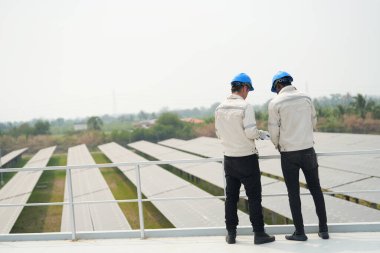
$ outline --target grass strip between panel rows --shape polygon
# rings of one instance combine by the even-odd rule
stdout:
[[[136,187],[124,174],[124,173],[117,168],[100,168],[101,172],[110,188],[116,200],[129,199],[137,199],[137,194]],[[166,228],[172,228],[174,227],[166,217],[150,202],[144,202],[143,205],[144,222],[145,228],[149,229]],[[134,229],[139,229],[139,219],[138,202],[132,202],[130,203],[119,203],[119,205],[127,219],[133,230]],[[96,162],[97,163],[112,163],[103,153],[99,152],[93,152],[92,155]],[[143,194],[142,198],[146,198]]]
[[[53,232],[59,232],[61,225],[61,219],[63,207],[61,204],[57,206],[48,206],[24,207],[14,226],[11,231],[11,233],[30,233]],[[40,203],[59,202],[63,202],[66,171],[61,170],[56,171],[44,171],[36,185],[27,203]],[[67,154],[54,154],[49,161],[48,166],[64,166],[67,162]]]

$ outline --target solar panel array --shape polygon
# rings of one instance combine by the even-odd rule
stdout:
[[[348,190],[352,191],[359,190],[374,190],[379,189],[380,168],[378,166],[380,163],[380,155],[361,155],[359,156],[347,156],[319,157],[319,171],[321,184],[322,188],[334,191],[339,191]],[[321,133],[317,132],[315,135],[315,148],[317,152],[325,152],[359,150],[380,149],[380,136],[376,135]],[[178,141],[175,139],[170,139],[159,143],[160,144],[184,150],[190,152],[204,155],[208,157],[219,157],[223,156],[222,146],[217,138],[201,137],[188,141]],[[260,160],[260,166],[262,171],[279,177],[283,177],[279,158],[271,160]],[[278,154],[270,141],[256,141],[260,155],[269,155]],[[375,203],[380,203],[380,193],[347,193],[347,195],[369,201]],[[306,183],[304,176],[300,172],[300,182]]]
[[[218,187],[224,189],[223,177],[224,177],[222,165],[221,163],[213,162],[214,163],[192,164],[178,164],[172,165],[190,174],[198,177],[213,184]],[[186,153],[181,151],[145,141],[140,141],[128,145],[140,151],[156,158],[159,160],[167,160],[190,159],[200,159],[200,157],[195,155]],[[276,208],[276,206],[270,205],[266,202],[271,202],[270,199],[263,199],[263,206],[268,208],[271,207],[274,212],[278,213],[287,218],[292,218],[287,214],[290,213],[280,208]],[[274,179],[266,177],[261,177],[262,185],[270,185],[279,181]],[[245,195],[244,191],[242,191],[240,195]],[[201,154],[204,154],[203,149]]]
[[[167,219],[177,228],[204,227],[224,226],[224,204],[221,200],[215,199],[206,199],[202,200],[183,200],[161,201],[151,201]],[[152,165],[140,168],[141,180],[141,186],[142,192],[146,197],[151,198],[191,197],[212,197],[212,195],[198,188],[192,184],[164,169],[156,165]],[[113,163],[126,162],[146,161],[146,159],[123,147],[115,143],[107,143],[98,147]],[[123,166],[118,168],[123,172],[126,177],[136,185],[136,175],[134,166]],[[239,211],[239,216],[240,224],[245,225],[251,224],[247,215]]]
[[[334,191],[379,190],[380,182],[379,155],[319,157],[319,170],[321,185],[324,189]],[[177,228],[224,226],[224,203],[216,198],[205,200],[184,200],[162,201],[157,200],[152,202],[171,223]],[[169,139],[156,144],[145,141],[131,143],[130,147],[159,160],[189,160],[205,157],[223,157],[223,150],[218,138],[200,137],[190,140]],[[202,190],[191,183],[156,165],[141,167],[141,187],[143,194],[149,198],[192,197],[211,197],[212,195]],[[83,204],[75,206],[75,220],[78,231],[121,230],[132,229],[117,203],[105,203],[103,204]],[[74,201],[115,200],[99,169],[76,169],[72,171]],[[316,145],[316,152],[380,149],[380,136],[371,135],[322,133],[315,133]],[[380,221],[379,210],[331,196],[325,196],[329,223]],[[0,191],[0,204],[25,204],[43,172],[32,172],[18,172]],[[223,169],[221,163],[192,163],[171,164],[177,169],[220,188],[224,187]],[[98,146],[112,162],[124,162],[147,161],[143,157],[115,143],[110,143]],[[24,207],[0,207],[0,233],[9,233]],[[286,218],[291,218],[287,196],[263,197],[263,206]],[[79,145],[68,150],[68,165],[96,164],[85,145]],[[262,175],[262,184],[263,194],[287,193],[283,181]],[[306,224],[318,223],[312,196],[301,196],[304,220]],[[24,167],[45,167],[56,147],[50,147],[40,150]],[[261,171],[270,176],[283,177],[279,159],[260,160]],[[380,193],[346,193],[346,195],[375,204],[380,204]],[[270,141],[256,141],[260,155],[268,155],[279,154]],[[69,219],[69,206],[65,205],[63,210],[61,231],[71,230]],[[130,181],[136,184],[135,167],[118,167]],[[20,149],[3,156],[1,161],[4,165],[22,154],[27,149]],[[239,211],[240,225],[250,225],[248,215]],[[64,200],[68,202],[67,177]],[[300,183],[307,184],[304,176],[300,172]],[[308,192],[307,188],[301,188],[301,192]],[[244,195],[243,189],[240,195]]]
[[[378,221],[380,212],[377,210],[373,209],[330,196],[325,196],[326,205],[328,210],[329,221],[333,222]],[[368,180],[375,180],[372,183],[372,189],[376,188],[376,183],[378,179],[371,175],[353,172],[352,169],[342,170],[333,170],[320,165],[320,175],[322,187],[327,187],[339,189],[343,189],[343,187],[350,187],[350,190],[356,189],[360,189],[359,182],[364,182]],[[223,152],[221,144],[217,138],[201,137],[187,141],[172,139],[160,142],[160,144],[193,153],[209,157],[219,157],[223,156]],[[269,197],[263,199],[263,205],[268,208],[286,217],[290,216],[287,198],[281,197]],[[313,223],[317,222],[311,196],[302,196],[302,207],[304,211],[304,222]],[[278,159],[276,160],[260,160],[260,166],[261,170],[266,173],[282,177],[281,167]],[[279,154],[274,148],[270,141],[256,141],[260,155],[268,155]],[[282,193],[286,192],[286,186],[280,181],[267,186],[263,185],[263,194]],[[376,140],[366,137],[359,147],[352,145],[352,147],[365,149],[376,148]],[[378,194],[370,193],[363,193],[358,195],[353,194],[351,195],[378,201],[374,203],[379,203],[377,198]],[[319,138],[328,142],[334,135],[321,133],[316,133],[317,143]],[[345,138],[346,142],[350,143],[355,142],[355,137],[359,138],[363,136],[350,136],[349,141]],[[367,159],[373,165],[373,157],[368,156],[366,157],[361,157],[361,159]],[[337,151],[338,147],[336,145],[333,149],[326,149],[332,151]],[[320,144],[317,148],[328,146],[327,142],[324,146]],[[343,159],[340,157],[332,157],[336,160]],[[299,180],[306,183],[303,176]],[[365,184],[360,183],[362,190]],[[379,140],[379,136],[370,136],[375,137]],[[328,164],[328,159],[323,163]],[[370,145],[365,144],[370,141]],[[370,188],[368,184],[366,189]]]

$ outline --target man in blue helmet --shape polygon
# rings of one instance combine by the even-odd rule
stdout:
[[[261,244],[275,241],[275,237],[265,233],[261,201],[262,201],[261,190],[260,170],[258,160],[258,152],[255,145],[255,139],[265,139],[269,137],[267,132],[263,131],[257,129],[253,107],[245,101],[249,91],[253,91],[252,81],[248,75],[241,73],[234,78],[231,83],[231,90],[232,94],[222,103],[217,108],[215,112],[215,121],[216,133],[221,142],[224,149],[224,166],[226,181],[226,191],[225,212],[226,228],[228,233],[226,237],[227,243],[232,244],[236,242],[236,228],[238,224],[237,207],[241,184],[244,185],[248,198],[250,219],[253,227],[255,244]]]
[[[271,137],[272,142],[279,151],[281,155],[281,165],[284,178],[287,188],[290,207],[295,228],[295,232],[291,235],[286,235],[287,240],[306,241],[307,237],[305,233],[301,208],[299,181],[299,170],[302,169],[309,189],[314,201],[317,215],[319,219],[319,231],[318,235],[323,239],[329,238],[324,197],[320,185],[318,173],[318,164],[316,154],[314,148],[313,130],[316,126],[316,114],[312,100],[309,96],[298,91],[292,84],[293,78],[286,72],[280,71],[273,77],[271,91],[279,94],[269,103],[268,110],[269,114],[268,127]]]

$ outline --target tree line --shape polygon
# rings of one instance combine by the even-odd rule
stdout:
[[[219,103],[215,103],[208,108],[197,108],[175,111],[162,110],[157,113],[146,113],[141,111],[133,116],[129,115],[112,116],[108,115],[90,117],[86,119],[71,120],[59,119],[50,121],[44,120],[36,120],[31,122],[9,123],[0,123],[0,148],[10,150],[23,147],[33,147],[30,151],[50,145],[58,145],[58,149],[67,150],[69,146],[85,143],[91,148],[95,148],[100,144],[112,141],[125,145],[129,143],[141,140],[156,142],[171,138],[188,139],[200,136],[206,136],[215,137],[214,120],[214,112]],[[375,97],[367,97],[361,94],[355,96],[334,94],[327,97],[314,99],[318,119],[317,130],[324,132],[335,132],[380,134],[380,99]],[[260,106],[255,106],[255,112],[258,128],[267,129],[268,114],[267,110],[268,102]],[[194,124],[181,121],[182,117],[195,117],[204,119],[204,124]],[[134,124],[140,120],[155,120],[155,124],[146,128]],[[78,121],[88,126],[86,131],[74,131],[72,125]]]
[[[11,136],[16,137],[23,135],[27,136],[34,135],[49,135],[50,133],[50,125],[49,121],[43,120],[38,120],[33,123],[27,123],[29,122],[22,123],[18,125],[13,125],[9,123],[8,124],[0,123],[0,135],[2,135],[6,134]]]
[[[328,132],[364,133],[367,134],[380,134],[380,99],[375,97],[368,97],[361,94],[354,96],[347,94],[343,95],[339,94],[334,94],[327,97],[322,97],[313,100],[317,114],[318,119],[317,126],[317,131]],[[267,109],[269,102],[261,106],[255,106],[256,118],[261,126],[266,127],[268,117],[268,113]]]

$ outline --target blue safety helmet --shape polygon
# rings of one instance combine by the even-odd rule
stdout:
[[[274,76],[272,80],[272,86],[271,91],[275,93],[276,93],[276,90],[275,85],[278,83],[284,82],[289,83],[293,82],[293,77],[292,79],[291,75],[286,72],[282,71],[278,71]]]
[[[231,82],[232,87],[233,86],[248,85],[249,89],[249,91],[253,91],[254,89],[252,85],[251,79],[250,78],[247,74],[243,73],[241,73],[236,76],[235,76]]]

